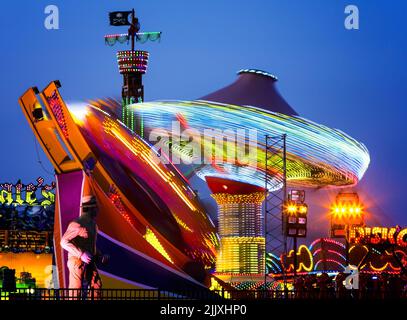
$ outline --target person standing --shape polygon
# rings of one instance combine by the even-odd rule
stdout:
[[[69,286],[70,289],[101,289],[102,282],[95,264],[99,257],[102,263],[106,262],[108,256],[103,256],[98,253],[96,247],[97,229],[96,218],[98,211],[96,199],[94,196],[86,196],[82,198],[82,212],[80,217],[70,222],[61,240],[61,247],[68,252]],[[99,296],[99,290],[94,290],[94,295]]]

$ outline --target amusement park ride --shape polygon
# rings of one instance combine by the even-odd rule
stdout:
[[[140,103],[144,101],[144,87],[142,81],[142,76],[146,73],[147,69],[149,53],[147,51],[135,50],[135,41],[143,43],[149,40],[154,41],[161,38],[161,32],[139,32],[140,28],[140,24],[138,19],[135,15],[134,9],[130,11],[111,12],[109,15],[111,25],[116,26],[130,26],[127,34],[113,34],[105,36],[105,44],[112,46],[118,41],[120,43],[131,40],[131,50],[118,51],[117,55],[119,70],[123,76],[122,97],[122,109],[121,114],[122,122],[130,129],[143,137],[143,118],[138,114],[129,106],[136,103]],[[130,22],[128,20],[128,15],[131,15]]]
[[[198,289],[221,284],[235,288],[257,287],[274,288],[282,283],[277,281],[267,282],[267,273],[281,274],[319,271],[317,259],[321,254],[325,270],[328,259],[337,262],[336,268],[351,261],[351,257],[339,262],[335,259],[343,256],[343,244],[333,239],[316,241],[309,247],[302,245],[297,249],[296,240],[307,236],[308,207],[303,188],[354,186],[364,175],[370,160],[368,152],[365,146],[342,132],[299,117],[279,95],[275,88],[276,77],[262,71],[250,69],[240,70],[238,79],[234,84],[200,100],[188,101],[162,101],[144,102],[144,88],[141,80],[146,71],[149,52],[134,49],[135,43],[160,39],[161,32],[139,33],[140,25],[133,11],[110,12],[110,23],[114,26],[129,26],[128,34],[105,35],[105,43],[109,45],[131,41],[131,50],[118,51],[119,72],[123,75],[122,100],[90,101],[85,109],[77,114],[66,105],[59,92],[61,84],[54,80],[42,92],[33,86],[20,97],[19,102],[32,130],[54,168],[57,185],[55,208],[54,246],[60,287],[67,287],[66,254],[59,245],[61,235],[71,220],[81,214],[81,196],[93,194],[100,205],[98,243],[101,250],[111,255],[110,263],[99,268],[106,288],[158,288],[166,290]],[[169,154],[162,153],[145,138],[158,129],[163,133],[161,143],[168,143],[172,122],[181,120],[184,126],[200,132],[208,128],[216,130],[257,128],[260,136],[254,145],[256,152],[245,165],[240,161],[221,162],[226,158],[222,149],[203,164],[186,166],[186,170],[168,160]],[[332,237],[355,238],[354,227],[364,227],[364,211],[356,194],[340,194],[333,209],[331,223]],[[282,219],[284,227],[279,232],[294,239],[294,250],[288,253],[286,249],[267,254],[268,223],[263,220],[262,208],[276,192],[281,192],[286,185],[294,190],[278,199],[282,202],[272,204]],[[191,171],[206,182],[218,206],[219,225],[217,229],[185,176],[186,171]],[[287,148],[284,152],[284,171],[279,152],[268,153],[266,135],[287,137]],[[278,110],[264,109],[252,99],[255,95],[276,103]],[[325,257],[325,247],[329,247],[335,256],[331,259]],[[199,136],[199,148],[209,142]],[[211,136],[210,144],[215,152],[216,147]],[[252,102],[238,105],[237,100]],[[183,152],[175,147],[170,152]],[[254,142],[246,140],[245,146]],[[346,249],[346,257],[352,249]],[[251,90],[241,90],[245,86]],[[216,138],[225,141],[223,136]]]

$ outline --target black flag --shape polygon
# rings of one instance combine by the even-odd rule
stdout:
[[[119,11],[115,12],[110,12],[109,15],[110,25],[115,26],[119,26],[130,25],[130,23],[128,20],[128,16],[133,12],[129,11]]]

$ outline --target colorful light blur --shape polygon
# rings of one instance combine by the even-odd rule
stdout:
[[[267,111],[253,107],[221,104],[203,101],[158,101],[133,105],[144,119],[146,137],[154,130],[161,130],[170,136],[172,127],[172,121],[176,121],[181,116],[188,123],[188,127],[203,133],[205,129],[231,130],[235,132],[243,129],[247,131],[251,129],[257,129],[257,153],[249,163],[254,165],[244,166],[240,165],[237,161],[233,163],[224,162],[225,154],[217,158],[217,152],[213,157],[213,162],[217,165],[201,165],[196,170],[197,175],[201,177],[212,176],[227,178],[260,186],[264,185],[265,155],[265,134],[276,135],[287,134],[287,177],[289,185],[294,186],[318,187],[354,185],[362,178],[370,162],[369,154],[365,146],[341,131],[327,127],[305,119]],[[280,185],[277,180],[274,187],[278,189]],[[182,153],[179,149],[174,148],[172,151]],[[203,137],[200,144],[206,144]],[[247,141],[248,145],[254,141]],[[225,139],[221,135],[219,139]]]
[[[215,152],[209,156],[210,161],[198,165],[190,164],[188,170],[193,166],[197,175],[203,179],[210,177],[227,179],[263,187],[265,165],[264,134],[277,135],[285,133],[290,137],[287,143],[287,173],[288,183],[292,186],[307,186],[316,187],[351,185],[357,183],[364,173],[370,161],[368,152],[364,146],[340,131],[330,129],[299,117],[292,117],[247,106],[243,107],[198,101],[191,102],[185,101],[165,102],[138,103],[132,107],[137,109],[138,116],[143,119],[145,137],[149,137],[153,131],[161,133],[160,146],[155,147],[161,151],[163,145],[171,145],[170,153],[177,154],[183,159],[191,160],[194,156],[185,144],[177,146],[172,139],[173,121],[177,121],[185,129],[195,129],[192,141],[198,141],[200,149],[209,143],[203,134],[205,129],[225,130],[257,129],[256,137],[250,136],[251,140],[245,140],[247,144],[256,144],[256,158],[250,160],[248,165],[242,165],[236,161],[228,162],[226,151]],[[217,272],[250,273],[260,273],[259,269],[254,270],[250,267],[242,268],[242,262],[246,265],[263,265],[259,261],[260,242],[254,249],[252,241],[247,242],[245,235],[237,234],[231,238],[220,231],[221,245],[217,261]],[[222,192],[218,192],[213,195],[218,204],[220,225],[225,211],[239,213],[241,220],[244,211],[241,206],[257,205],[255,193],[249,195],[236,193],[231,195],[227,185]],[[307,213],[308,209],[306,205],[288,205],[287,213],[294,215]],[[271,190],[279,189],[281,185],[281,177],[272,174],[273,180]],[[215,135],[215,142],[210,141],[214,149],[219,148],[218,141],[224,142],[224,135]],[[236,150],[232,140],[227,147]],[[256,238],[264,238],[260,231]],[[243,259],[242,252],[247,252],[247,257]],[[278,168],[269,168],[273,173]],[[250,251],[243,246],[251,246]]]
[[[181,262],[175,255],[174,246],[189,257],[198,261],[202,261],[209,268],[214,261],[215,251],[218,241],[213,224],[197,200],[196,195],[187,182],[174,167],[169,164],[164,164],[151,146],[138,136],[134,136],[121,122],[109,113],[95,106],[88,106],[86,112],[80,111],[80,117],[75,117],[76,122],[88,143],[103,165],[110,169],[110,174],[117,184],[115,189],[110,188],[109,198],[126,221],[141,233],[146,241],[152,246],[169,262],[177,265]],[[136,213],[121,198],[117,192],[119,188],[127,190],[125,195],[132,201],[135,208],[146,205],[147,198],[141,199],[145,196],[149,198],[150,205],[147,210],[138,209]],[[137,195],[133,192],[142,186]],[[77,108],[72,108],[73,113],[78,113]],[[141,189],[146,194],[142,196]],[[133,187],[129,188],[132,183]]]

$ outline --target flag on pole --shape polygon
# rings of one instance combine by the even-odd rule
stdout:
[[[130,23],[128,17],[132,12],[130,11],[117,11],[115,12],[110,12],[109,15],[110,25],[115,26],[119,26],[130,25]]]

